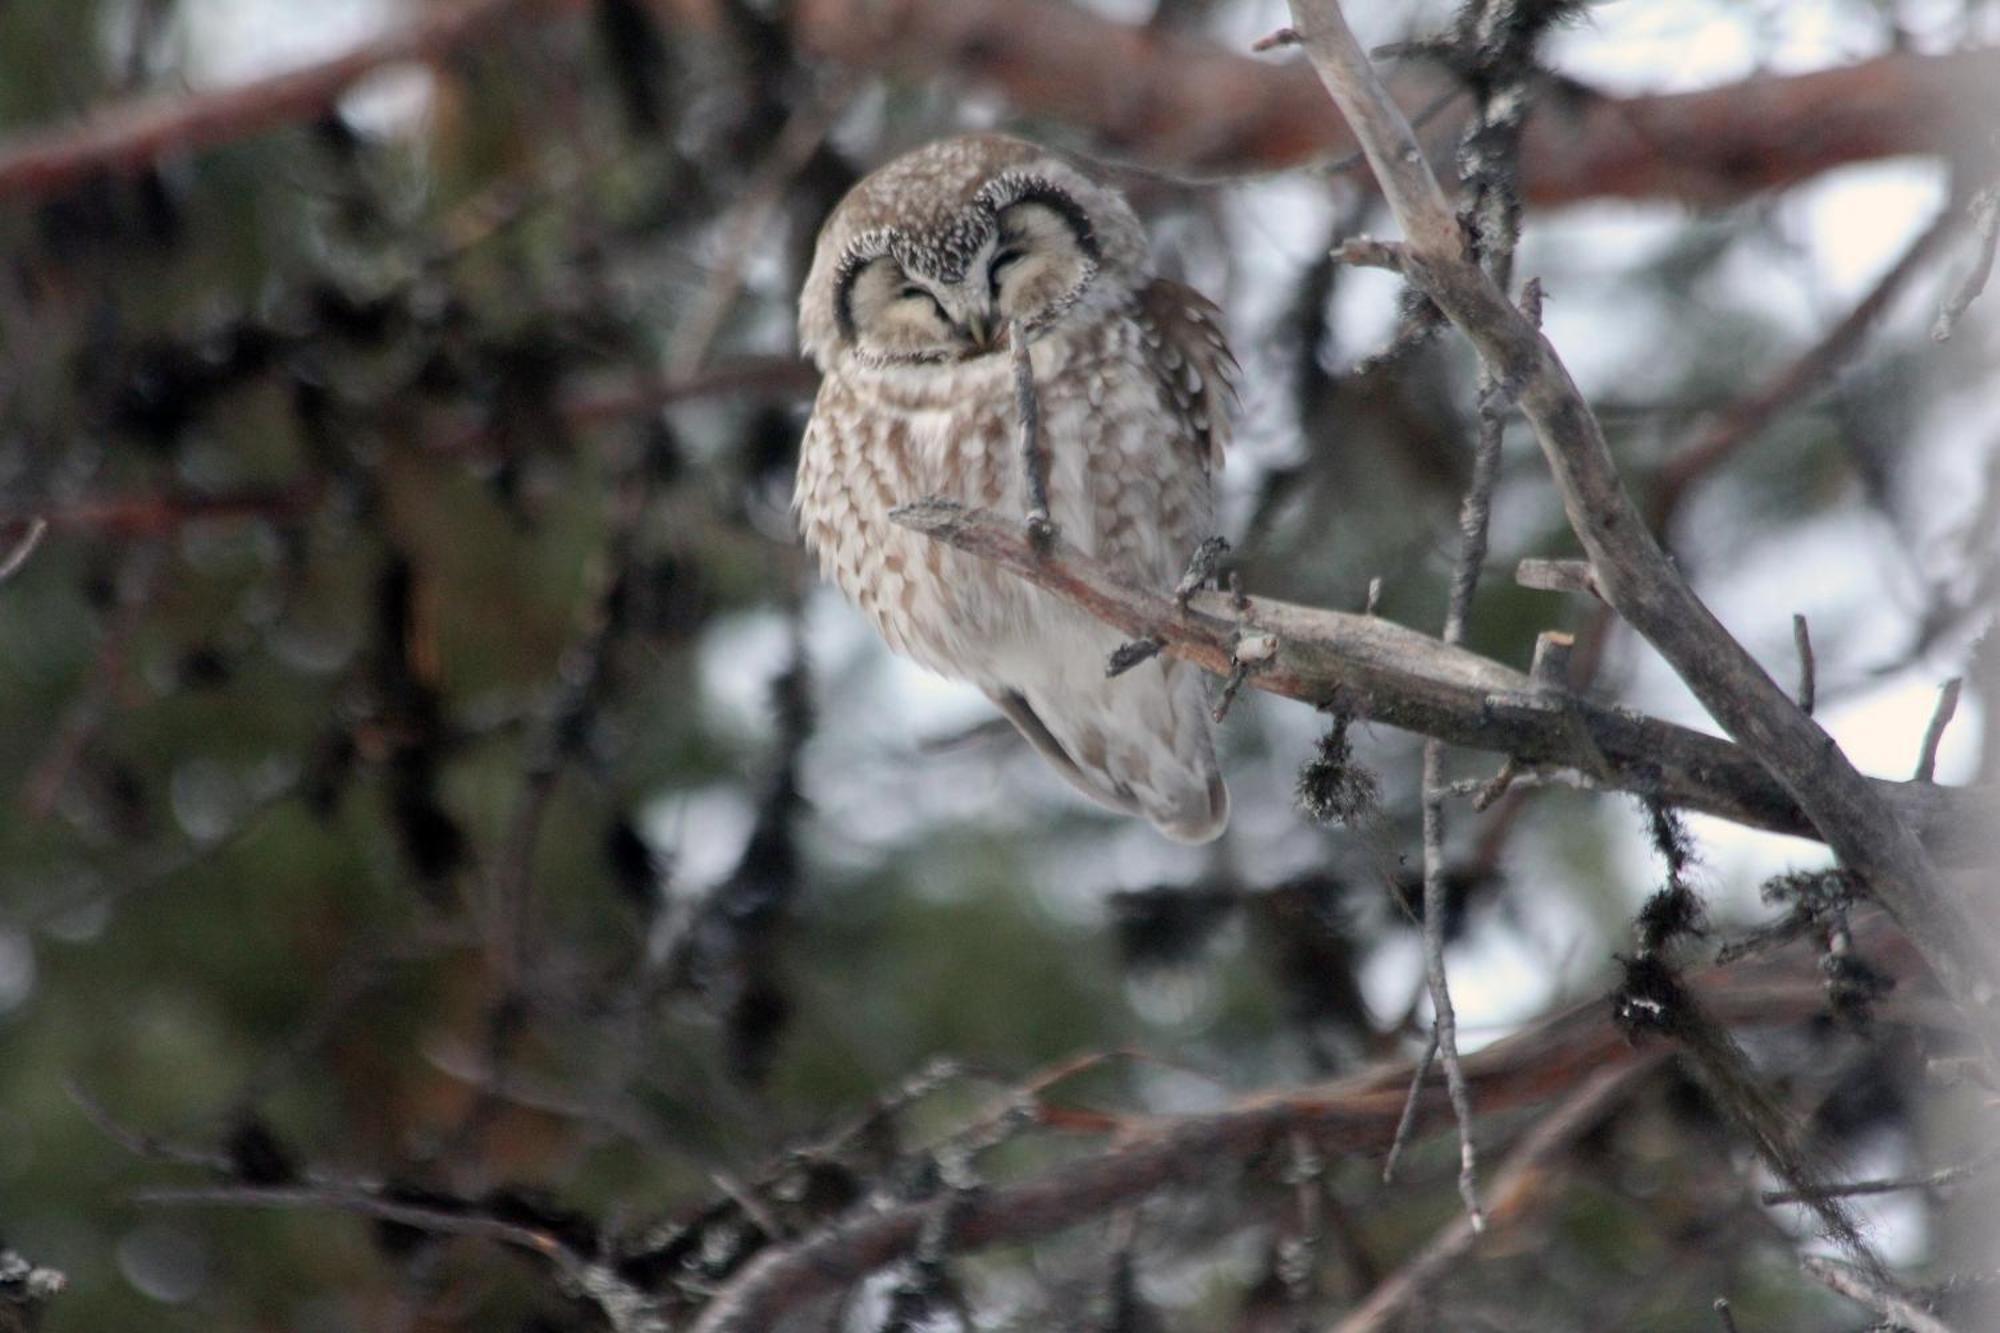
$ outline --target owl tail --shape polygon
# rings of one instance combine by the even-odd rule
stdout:
[[[1181,663],[1155,660],[1113,679],[1065,680],[1052,687],[989,691],[989,695],[1033,747],[1084,795],[1114,811],[1144,817],[1169,839],[1188,844],[1208,843],[1220,835],[1228,822],[1229,796],[1214,754],[1205,690],[1199,672]]]

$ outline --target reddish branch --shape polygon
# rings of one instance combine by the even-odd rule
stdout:
[[[1399,1060],[1327,1086],[1250,1097],[1219,1113],[1129,1122],[1121,1142],[1025,1181],[964,1196],[943,1239],[948,1251],[965,1252],[1041,1239],[1165,1189],[1211,1184],[1218,1170],[1250,1161],[1304,1131],[1324,1153],[1378,1153],[1388,1146],[1400,1117],[1411,1063]],[[692,1333],[750,1333],[774,1327],[778,1317],[910,1254],[937,1213],[933,1203],[888,1207],[762,1253],[728,1284],[693,1326]],[[1595,998],[1466,1058],[1465,1069],[1482,1109],[1495,1113],[1540,1104],[1610,1076],[1607,1072],[1657,1058],[1651,1048],[1633,1048],[1612,1025],[1610,1004]],[[1780,1024],[1799,1021],[1823,1010],[1826,998],[1816,981],[1785,981],[1776,962],[1754,969],[1709,969],[1689,983],[1718,1021],[1733,1024]],[[1875,929],[1867,945],[1871,958],[1905,972],[1915,962],[1901,940]],[[1420,1131],[1443,1128],[1452,1116],[1442,1088],[1432,1084],[1421,1093],[1417,1113]]]
[[[199,521],[256,518],[278,521],[302,517],[319,506],[323,488],[309,484],[279,489],[258,487],[208,494],[180,491],[139,492],[85,496],[44,509],[0,510],[0,522],[42,522],[53,535],[84,532],[103,537],[128,539],[170,536],[184,526]]]
[[[163,156],[230,143],[270,129],[318,117],[360,80],[386,66],[414,62],[435,64],[455,54],[520,12],[553,8],[557,0],[467,0],[457,4],[433,7],[427,17],[329,60],[224,89],[150,97],[103,108],[81,123],[34,131],[0,145],[0,201],[37,198],[69,188],[99,172],[135,174]],[[564,9],[576,8],[575,0],[562,0]]]
[[[951,73],[1002,91],[1019,110],[1083,128],[1106,147],[1161,168],[1210,173],[1273,170],[1350,155],[1358,146],[1304,61],[1274,64],[1159,29],[1121,24],[1056,0],[801,0],[794,10],[798,34],[808,49],[832,59],[909,77]],[[1766,76],[1698,93],[1622,98],[1546,96],[1529,118],[1522,147],[1523,194],[1532,203],[1553,204],[1598,197],[1671,197],[1715,204],[1796,182],[1843,163],[1979,146],[1966,108],[1980,105],[2000,71],[2000,49],[1943,57],[1893,55],[1844,68],[1788,77]],[[1415,66],[1398,76],[1396,96],[1413,115],[1449,87],[1447,75]],[[1460,107],[1432,122],[1435,143],[1455,143],[1466,113]]]
[[[1694,427],[1685,440],[1675,446],[1653,479],[1644,504],[1645,519],[1660,541],[1668,541],[1682,506],[1700,485],[1755,441],[1775,422],[1802,403],[1826,391],[1866,344],[1870,332],[1951,237],[1961,219],[1957,208],[1946,207],[1865,294],[1811,346],[1756,387]],[[1575,678],[1580,688],[1588,684],[1601,667],[1617,622],[1614,610],[1601,601],[1581,631],[1575,655]],[[1794,626],[1802,663],[1809,668],[1810,636]],[[1812,713],[1813,690],[1802,689],[1798,697],[1803,712]]]
[[[792,13],[795,36],[809,54],[905,78],[949,76],[997,89],[1023,113],[1076,126],[1105,148],[1161,169],[1205,173],[1261,172],[1347,156],[1358,146],[1302,61],[1276,64],[1154,28],[1123,24],[1055,0],[801,0]],[[1981,147],[1965,108],[1981,105],[2000,73],[2000,49],[1943,56],[1894,54],[1848,67],[1789,77],[1767,76],[1696,93],[1635,97],[1547,96],[1530,116],[1522,145],[1523,192],[1531,203],[1557,204],[1595,197],[1672,197],[1713,205],[1800,181],[1845,163]],[[359,80],[388,64],[443,61],[518,15],[572,13],[582,0],[468,0],[331,60],[232,88],[151,98],[105,108],[83,123],[46,128],[0,145],[0,201],[33,200],[72,186],[98,173],[133,174],[164,155],[209,148],[320,115]],[[1443,72],[1413,64],[1397,81],[1397,96],[1411,109],[1430,104],[1450,84]],[[648,0],[663,22],[701,30],[718,24],[714,5],[698,0]],[[1453,108],[1428,126],[1439,144],[1456,141],[1464,112]]]
[[[1691,487],[1728,460],[1794,405],[1827,387],[1860,349],[1873,326],[1953,234],[1961,219],[1957,207],[1946,207],[1846,315],[1808,349],[1755,389],[1700,426],[1689,440],[1675,449],[1658,473],[1646,505],[1647,519],[1656,532],[1663,532]]]

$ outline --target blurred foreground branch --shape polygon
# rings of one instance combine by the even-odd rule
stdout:
[[[1256,688],[1320,706],[1335,703],[1361,716],[1466,747],[1506,754],[1523,765],[1576,769],[1592,785],[1642,794],[1753,827],[1810,837],[1820,836],[1793,799],[1748,750],[1727,741],[1624,709],[1540,689],[1529,676],[1488,658],[1382,619],[1251,597],[1247,620],[1276,639],[1275,653],[1245,681]],[[1227,595],[1198,593],[1181,613],[1167,594],[1135,588],[1059,539],[1045,556],[1034,551],[1011,519],[935,500],[896,510],[898,521],[967,552],[991,559],[1081,607],[1134,639],[1157,638],[1165,652],[1220,676],[1232,673],[1239,617]],[[1991,804],[1986,790],[1871,780],[1870,787],[1914,827],[1924,830],[1940,858],[1950,860],[1960,853],[1955,836]]]
[[[998,88],[1022,111],[1080,127],[1106,148],[1160,169],[1204,174],[1270,171],[1343,157],[1359,146],[1304,62],[1273,64],[1156,28],[1125,24],[1056,0],[804,0],[794,11],[799,40],[811,53],[908,77],[949,74]],[[1544,97],[1527,118],[1521,148],[1522,195],[1532,204],[1550,205],[1597,197],[1669,197],[1719,204],[1800,181],[1838,165],[1889,156],[1979,150],[1972,113],[2000,71],[2000,49],[1947,56],[1892,55],[1846,67],[1787,77],[1764,76],[1696,93],[1612,98],[1568,85],[1569,96]],[[1452,75],[1419,61],[1399,68],[1394,93],[1411,115],[1456,89]],[[1463,104],[1441,113],[1430,125],[1439,144],[1456,143],[1470,112]]]
[[[516,14],[554,6],[554,0],[465,0],[460,4],[434,7],[426,17],[326,61],[223,89],[152,96],[102,108],[83,122],[32,132],[0,145],[0,199],[12,201],[46,196],[76,185],[100,172],[131,174],[145,169],[161,157],[230,143],[278,126],[314,119],[362,79],[386,67],[409,62],[438,63],[482,37]],[[563,8],[578,8],[574,0],[564,0]]]
[[[903,78],[947,76],[1000,89],[1018,111],[1075,126],[1104,149],[1161,170],[1202,174],[1261,172],[1347,157],[1358,145],[1303,63],[1273,65],[1209,43],[1115,20],[1054,0],[895,0],[805,0],[791,13],[792,39],[804,54]],[[1970,108],[2000,75],[2000,48],[1940,56],[1895,53],[1855,65],[1794,76],[1765,76],[1694,93],[1617,98],[1563,83],[1527,117],[1521,147],[1522,196],[1531,204],[1553,205],[1600,197],[1668,197],[1715,206],[1801,181],[1840,165],[1903,155],[1981,152]],[[165,155],[209,148],[321,115],[361,79],[388,65],[445,60],[517,16],[574,14],[582,0],[466,0],[332,59],[234,87],[153,97],[106,107],[81,123],[36,130],[0,144],[0,200],[44,198],[104,172],[134,175]],[[1432,107],[1457,89],[1452,74],[1412,61],[1399,73],[1395,94],[1406,108]],[[663,22],[702,29],[718,23],[717,9],[691,0],[648,0]],[[1465,126],[1467,108],[1449,105],[1430,126],[1440,143],[1453,143]]]

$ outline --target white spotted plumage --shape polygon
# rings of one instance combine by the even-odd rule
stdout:
[[[801,338],[825,376],[802,446],[795,501],[801,528],[822,569],[868,616],[894,651],[983,689],[1059,772],[1098,803],[1146,817],[1171,838],[1198,843],[1221,833],[1229,805],[1213,749],[1204,682],[1197,669],[1160,657],[1108,679],[1104,663],[1122,636],[1077,609],[1003,571],[889,522],[892,507],[934,495],[1019,516],[1026,510],[1009,350],[973,337],[1004,317],[1025,319],[1046,451],[1051,515],[1065,539],[1148,587],[1171,587],[1196,544],[1212,532],[1211,473],[1220,465],[1235,371],[1213,306],[1195,292],[1147,273],[1144,235],[1124,199],[1039,147],[995,135],[935,143],[895,161],[859,184],[827,220],[801,300]],[[856,270],[887,255],[898,268],[881,285],[893,343],[874,340],[874,313],[854,311]],[[1009,309],[1011,275],[1018,274],[1020,308]],[[1057,254],[1044,262],[1037,235]]]

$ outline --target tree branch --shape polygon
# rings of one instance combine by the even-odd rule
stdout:
[[[0,144],[0,198],[16,203],[60,192],[100,173],[136,175],[162,156],[212,147],[319,116],[358,81],[386,66],[408,62],[439,63],[520,13],[553,7],[557,0],[464,0],[332,59],[232,87],[210,91],[150,97],[101,108],[82,123],[35,130]],[[560,0],[562,9],[578,8],[577,0]]]
[[[1517,1225],[1541,1203],[1554,1200],[1549,1164],[1598,1125],[1670,1052],[1665,1045],[1648,1048],[1629,1062],[1602,1070],[1583,1082],[1565,1101],[1535,1125],[1511,1152],[1490,1184],[1491,1218],[1495,1226]],[[1397,1316],[1462,1257],[1480,1237],[1470,1214],[1459,1214],[1402,1267],[1382,1281],[1360,1306],[1347,1313],[1332,1333],[1375,1333],[1394,1326]]]
[[[1305,63],[1259,61],[1197,39],[1114,20],[1053,0],[801,0],[792,13],[798,40],[813,55],[911,78],[947,74],[1000,90],[1020,111],[1082,128],[1109,151],[1163,170],[1201,174],[1263,172],[1333,160],[1354,152],[1358,141],[1329,107]],[[1616,98],[1560,87],[1529,115],[1522,147],[1522,189],[1529,204],[1550,205],[1602,197],[1669,197],[1713,206],[1797,182],[1844,163],[1901,155],[1976,151],[1981,144],[1966,108],[1978,105],[2000,71],[2000,49],[1939,57],[1896,54],[1846,67],[1790,77],[1765,76],[1697,93]],[[1458,89],[1452,77],[1431,64],[1408,61],[1396,74],[1397,99],[1412,115]],[[1469,111],[1457,104],[1434,120],[1435,143],[1456,143]],[[1122,71],[1115,81],[1101,77],[1107,67]]]
[[[802,0],[789,21],[808,54],[904,77],[954,76],[998,89],[1022,112],[1078,126],[1109,151],[1166,171],[1208,174],[1262,172],[1347,157],[1357,145],[1302,63],[1271,64],[1208,43],[1114,20],[1053,0]],[[2000,49],[1939,56],[1897,53],[1851,66],[1788,77],[1765,76],[1696,93],[1615,98],[1580,92],[1549,98],[1528,118],[1522,149],[1523,195],[1530,204],[1553,205],[1600,197],[1673,198],[1713,206],[1798,182],[1845,163],[1976,149],[1966,113],[2000,77]],[[135,175],[165,154],[210,148],[320,115],[361,78],[390,63],[447,59],[515,14],[575,12],[583,0],[471,0],[328,61],[232,88],[156,97],[107,107],[84,122],[32,131],[0,144],[0,198],[15,202],[46,197],[100,173]],[[1403,105],[1423,109],[1456,90],[1449,74],[1414,62],[1396,80]],[[665,21],[698,29],[715,25],[714,7],[691,0],[647,0]],[[1456,141],[1465,112],[1449,108],[1434,121],[1438,143]],[[1115,82],[1100,76],[1111,63],[1128,74]]]
[[[1900,920],[1992,1050],[1993,1005],[2000,999],[2000,946],[1992,926],[1945,889],[1918,837],[1820,729],[1712,615],[1661,550],[1623,488],[1598,423],[1551,345],[1462,251],[1455,218],[1445,196],[1334,0],[1291,0],[1295,24],[1315,68],[1361,140],[1378,182],[1407,234],[1406,273],[1473,342],[1498,380],[1518,387],[1518,401],[1543,448],[1573,528],[1589,556],[1606,600],[1660,651],[1715,719],[1767,767],[1842,860]]]
[[[1830,1289],[1880,1314],[1908,1333],[1953,1333],[1950,1328],[1902,1293],[1886,1288],[1881,1282],[1851,1265],[1813,1255],[1802,1262],[1803,1271]]]
[[[1751,753],[1725,740],[1626,710],[1538,690],[1527,674],[1383,619],[1251,597],[1249,619],[1278,640],[1275,655],[1245,682],[1252,687],[1319,706],[1339,702],[1363,717],[1454,744],[1508,755],[1527,765],[1577,769],[1597,786],[1657,796],[1665,802],[1761,829],[1809,837],[1818,836],[1794,800]],[[1167,594],[1136,588],[1059,538],[1044,556],[1033,551],[1015,522],[989,512],[928,500],[895,510],[895,521],[998,564],[1080,607],[1132,639],[1157,639],[1164,652],[1220,676],[1229,674],[1239,617],[1227,595],[1197,593],[1183,614]],[[1928,834],[1939,856],[1952,861],[1972,853],[1954,837],[1994,800],[1989,791],[1877,780],[1870,783],[1901,816]]]
[[[1115,1145],[1018,1183],[966,1195],[942,1244],[954,1254],[1040,1239],[1168,1188],[1203,1185],[1221,1168],[1275,1149],[1301,1132],[1323,1153],[1377,1154],[1390,1142],[1401,1114],[1412,1062],[1400,1059],[1339,1082],[1297,1091],[1251,1096],[1220,1112],[1142,1121]],[[760,1254],[728,1281],[689,1333],[750,1333],[774,1327],[779,1315],[894,1262],[914,1249],[936,1204],[923,1200],[868,1212]],[[1599,996],[1465,1058],[1466,1074],[1482,1105],[1495,1114],[1543,1102],[1657,1056],[1652,1048],[1636,1048],[1614,1027],[1607,1002]],[[1825,997],[1815,980],[1779,981],[1781,965],[1731,971],[1712,967],[1689,982],[1719,1021],[1740,1024],[1784,1023],[1821,1011]],[[1443,1128],[1451,1114],[1443,1089],[1431,1084],[1420,1100],[1416,1119],[1422,1130]],[[1892,937],[1868,941],[1872,952],[1897,942]],[[1900,991],[1895,1004],[1913,1000]]]

